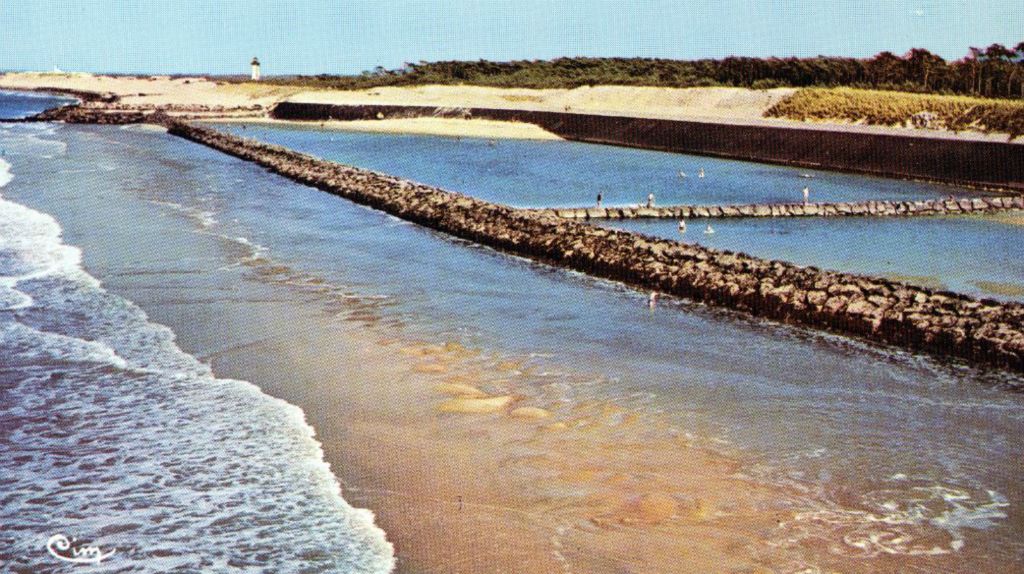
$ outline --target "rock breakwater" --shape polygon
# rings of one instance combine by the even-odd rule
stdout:
[[[953,215],[1024,209],[1024,196],[986,197],[906,201],[875,200],[860,202],[723,205],[686,205],[655,207],[553,208],[531,210],[536,212],[573,220],[662,218],[666,219],[715,218],[801,217],[878,216],[920,216]]]
[[[60,121],[68,123],[120,125],[143,123],[166,125],[173,119],[210,119],[264,117],[265,113],[262,105],[258,104],[231,107],[218,105],[214,106],[195,104],[155,105],[124,104],[117,101],[94,100],[50,109],[30,117],[23,121],[38,122]]]
[[[179,121],[168,122],[170,133],[260,165],[283,176],[428,227],[490,247],[597,276],[778,321],[858,336],[872,341],[1024,372],[1024,305],[930,290],[883,279],[828,271],[619,231],[596,227],[534,211],[518,210],[391,176],[326,161],[281,147],[249,140]]]

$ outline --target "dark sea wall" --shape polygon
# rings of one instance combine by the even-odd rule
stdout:
[[[755,316],[862,337],[874,341],[1024,372],[1024,305],[977,299],[953,293],[933,291],[883,279],[821,270],[620,231],[606,229],[537,212],[518,210],[394,177],[322,160],[281,147],[249,140],[181,122],[169,122],[169,132],[257,164],[286,177],[425,226],[493,248],[643,288],[750,313]]]
[[[1024,145],[1000,142],[904,135],[875,134],[849,131],[733,124],[505,109],[378,105],[341,105],[282,102],[271,111],[272,118],[297,120],[352,120],[427,116],[488,119],[533,123],[564,138],[579,141],[703,155],[901,178],[929,180],[985,188],[1024,191]]]
[[[985,197],[907,201],[871,200],[862,202],[753,204],[733,205],[685,205],[654,207],[628,207],[550,208],[533,210],[568,219],[588,220],[593,219],[636,219],[663,218],[667,219],[714,218],[820,217],[863,216],[896,217],[974,214],[1010,210],[1024,210],[1024,196],[993,196]]]

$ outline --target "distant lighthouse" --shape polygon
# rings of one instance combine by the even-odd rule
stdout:
[[[253,57],[251,64],[251,79],[254,81],[260,81],[260,63],[257,57]]]

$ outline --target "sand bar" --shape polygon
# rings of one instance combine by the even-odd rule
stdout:
[[[424,118],[386,119],[382,120],[336,121],[321,122],[314,124],[323,129],[372,133],[402,134],[495,139],[560,140],[562,138],[533,124],[518,122],[510,122],[478,119],[470,120],[443,118]],[[208,121],[222,121],[233,123],[240,121],[251,124],[256,123],[267,125],[290,125],[309,126],[310,122],[256,118],[240,120],[232,118],[221,120],[213,119]]]

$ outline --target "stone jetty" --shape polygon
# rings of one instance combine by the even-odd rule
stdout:
[[[859,202],[722,205],[685,205],[654,207],[590,207],[536,209],[531,211],[573,220],[620,219],[633,219],[748,218],[773,217],[904,216],[960,215],[965,214],[1024,209],[1024,196],[1011,196],[1007,195],[966,198],[907,201],[874,200]]]
[[[165,125],[173,119],[189,119],[193,120],[230,118],[237,119],[264,117],[265,111],[261,104],[239,107],[212,106],[195,104],[181,105],[149,105],[125,104],[103,100],[89,100],[77,104],[58,107],[40,113],[23,120],[31,122],[44,122],[59,121],[67,123],[119,125],[145,123]]]
[[[773,320],[865,338],[870,341],[1024,372],[1024,305],[931,290],[884,279],[823,270],[593,226],[536,211],[519,210],[391,176],[323,160],[284,148],[233,136],[215,130],[173,120],[166,123],[171,133],[254,163],[296,181],[446,233],[493,248],[649,290],[675,295]]]

